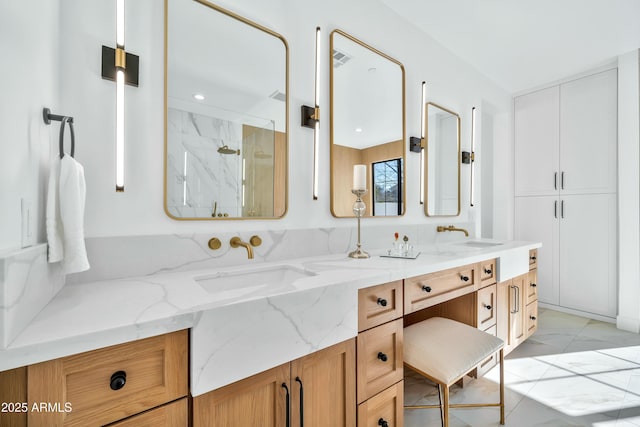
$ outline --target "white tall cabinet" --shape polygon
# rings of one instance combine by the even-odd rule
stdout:
[[[544,247],[539,251],[538,288],[540,302],[607,317],[615,317],[617,309],[617,287],[616,268],[617,262],[616,183],[617,121],[617,69],[612,69],[517,97],[514,102],[515,174],[515,235],[516,239],[541,241]]]

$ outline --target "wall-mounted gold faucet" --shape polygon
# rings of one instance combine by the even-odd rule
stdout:
[[[452,225],[451,225],[447,227],[443,226],[437,226],[437,232],[452,231],[458,231],[463,232],[468,238],[469,234],[468,231],[466,229],[462,228],[457,228]]]
[[[254,257],[253,251],[252,247],[256,247],[261,245],[262,241],[260,237],[255,235],[250,238],[248,243],[241,240],[240,237],[233,237],[230,241],[230,246],[233,248],[243,247],[247,249],[248,259],[253,259]]]

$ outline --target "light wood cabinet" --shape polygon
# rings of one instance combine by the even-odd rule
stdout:
[[[480,279],[480,283],[479,287],[482,288],[488,285],[496,283],[496,259],[489,259],[491,260],[484,261],[478,264],[478,267]]]
[[[478,263],[454,268],[441,271],[405,279],[404,290],[404,310],[405,314],[420,310],[477,290],[479,286],[478,267]]]
[[[358,408],[358,427],[379,427],[385,425],[385,421],[388,427],[403,427],[404,404],[403,399],[403,382],[398,382],[360,405]]]
[[[327,425],[349,427],[355,425],[356,419],[355,352],[355,339],[332,346],[296,360],[202,395],[193,398],[193,427],[243,427],[247,426],[276,427],[287,425],[323,426]]]
[[[111,425],[108,427],[165,427],[188,426],[189,415],[188,412],[188,399],[184,398],[179,400],[162,406],[157,408],[129,418]]]
[[[188,333],[184,330],[177,332],[105,348],[32,365],[27,367],[27,393],[29,405],[39,402],[58,403],[63,410],[51,411],[28,411],[28,423],[30,427],[47,426],[98,426],[108,424],[186,396],[188,392]]]
[[[403,316],[402,280],[392,282],[366,288],[359,290],[358,299],[358,330],[362,331],[390,321],[399,318]]]
[[[537,286],[530,286],[535,283],[536,271],[535,269],[527,273],[506,281],[502,282],[497,285],[497,302],[498,308],[497,325],[497,336],[504,340],[505,344],[505,355],[509,353],[530,336],[537,328],[538,306],[537,299],[535,299]]]
[[[476,327],[484,331],[485,330],[495,325],[497,317],[497,287],[495,283],[480,289],[477,293],[477,318]]]

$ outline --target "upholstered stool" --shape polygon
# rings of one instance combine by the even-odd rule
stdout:
[[[500,424],[504,424],[504,393],[503,340],[465,324],[452,320],[438,317],[434,317],[404,328],[404,365],[438,384],[440,405],[426,405],[404,406],[408,409],[440,408],[443,427],[449,427],[449,408],[496,406],[500,407]],[[477,403],[457,404],[449,404],[449,388],[486,359],[499,351],[500,365],[500,402],[484,404]]]

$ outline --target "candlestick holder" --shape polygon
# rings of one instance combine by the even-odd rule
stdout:
[[[353,206],[353,211],[357,219],[357,246],[356,250],[349,253],[348,256],[352,258],[361,259],[365,259],[370,257],[369,254],[361,249],[361,234],[360,227],[361,217],[365,214],[366,206],[361,197],[367,193],[367,189],[352,189],[351,192],[357,197],[355,202]]]

